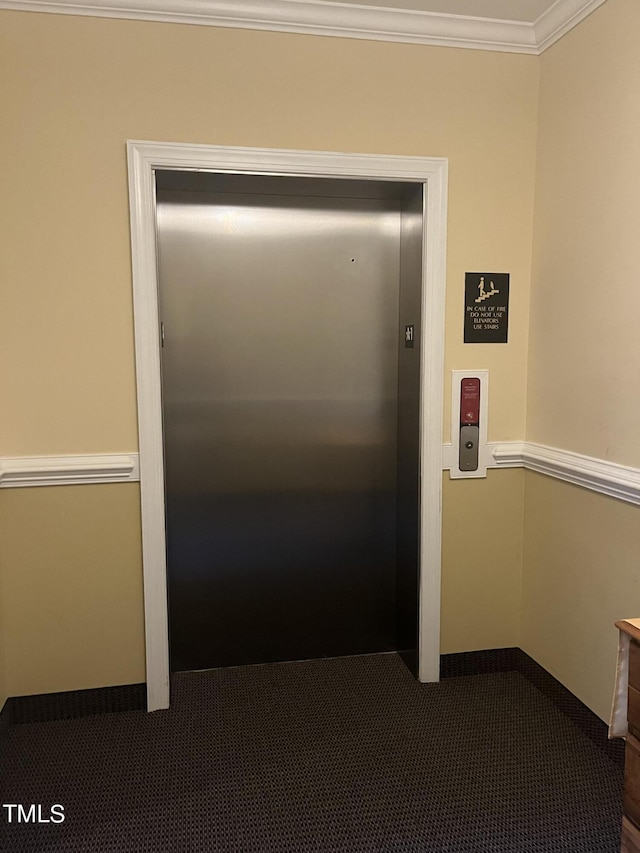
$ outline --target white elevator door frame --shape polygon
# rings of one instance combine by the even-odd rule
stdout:
[[[421,681],[438,681],[439,671],[442,435],[447,181],[447,161],[443,159],[358,155],[130,141],[128,146],[140,471],[148,711],[170,707],[164,480],[156,235],[155,176],[156,169],[224,172],[254,174],[406,181],[424,184],[422,313],[424,342],[421,354],[420,448],[421,452],[420,522],[421,544],[420,554],[419,677]]]

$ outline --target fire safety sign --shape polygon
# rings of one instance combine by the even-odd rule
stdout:
[[[465,298],[464,343],[508,343],[508,318],[510,273],[478,273],[465,273]]]

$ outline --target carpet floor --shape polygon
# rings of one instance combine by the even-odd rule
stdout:
[[[618,853],[621,821],[621,767],[591,741],[539,691],[517,672],[451,678],[429,685],[416,683],[396,653],[302,662],[280,663],[174,675],[171,710],[152,713],[131,712],[11,726],[4,744],[0,782],[1,804],[40,805],[42,818],[49,818],[54,803],[63,806],[65,820],[58,823],[17,822],[17,810],[3,807],[0,817],[0,849],[6,853],[76,853],[203,853],[207,851],[237,851],[241,853],[339,853],[423,853],[547,853]]]

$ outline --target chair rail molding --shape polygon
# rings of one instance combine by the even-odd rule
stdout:
[[[514,446],[495,446],[493,454],[496,468],[512,465],[517,459],[525,469],[544,474],[632,504],[640,505],[640,469],[577,453],[547,446],[532,442],[523,442],[521,452]]]
[[[606,0],[558,0],[534,22],[430,12],[406,8],[375,7],[366,3],[327,2],[323,0],[77,0],[0,0],[0,9],[140,20],[328,36],[529,54],[540,54],[600,6]]]
[[[532,442],[514,441],[487,443],[485,460],[487,468],[523,468],[574,484],[593,491],[636,505],[640,505],[640,469],[569,451],[551,447]],[[445,443],[443,447],[443,470],[449,470],[456,466],[456,447],[451,443]]]
[[[37,456],[17,457],[0,457],[0,488],[94,484],[129,482],[139,481],[139,466],[137,453],[122,454]]]
[[[547,475],[640,506],[640,469],[592,457],[531,442],[513,441],[509,442],[491,442],[486,445],[486,467],[496,469],[523,468]],[[118,454],[0,457],[0,488],[13,488],[41,486],[97,484],[140,481],[138,453],[122,453]],[[448,470],[455,465],[455,447],[451,442],[442,445],[442,469]]]

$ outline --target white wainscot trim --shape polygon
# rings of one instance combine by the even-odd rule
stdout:
[[[523,467],[522,454],[523,442],[506,442],[498,443],[484,442],[481,439],[479,449],[479,464],[477,472],[464,472],[463,477],[455,473],[458,469],[458,445],[452,442],[443,443],[443,469],[451,472],[451,479],[469,479],[486,477],[486,468],[506,468]]]
[[[640,505],[640,469],[534,443],[526,442],[523,451],[523,460],[525,468],[554,477],[633,504]]]
[[[534,443],[514,441],[510,442],[490,442],[484,445],[483,466],[493,469],[526,468],[640,506],[640,469]],[[121,454],[0,457],[0,488],[32,487],[54,485],[75,485],[126,482],[138,482],[140,478],[138,453]],[[442,449],[442,469],[449,470],[457,466],[457,448],[451,443],[444,443]]]
[[[0,488],[93,484],[139,481],[138,453],[121,454],[37,456],[21,457],[0,457]]]
[[[499,442],[487,444],[487,458],[486,463],[488,468],[509,468],[520,467],[550,476],[629,503],[640,505],[640,469],[592,457],[531,442]],[[443,469],[449,469],[456,464],[456,448],[450,443],[443,445]]]

